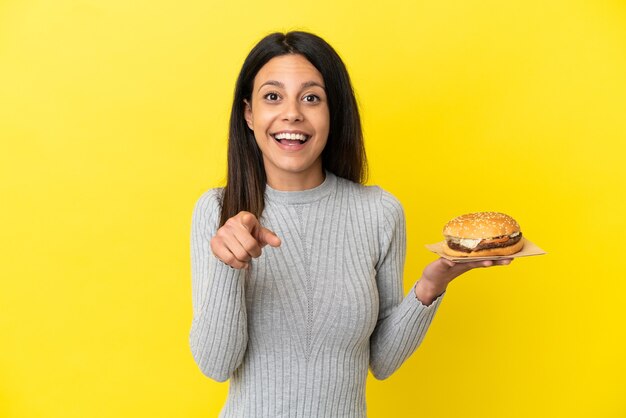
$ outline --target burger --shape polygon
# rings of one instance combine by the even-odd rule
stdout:
[[[505,214],[497,212],[478,212],[461,215],[449,221],[443,228],[445,239],[443,246],[443,252],[448,255],[456,257],[475,257],[504,256],[516,253],[522,249],[524,244],[519,224],[511,217]]]

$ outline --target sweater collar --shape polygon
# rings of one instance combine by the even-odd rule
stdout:
[[[337,180],[335,175],[328,171],[325,171],[325,179],[320,185],[311,189],[296,191],[282,191],[274,189],[267,185],[265,191],[265,197],[268,201],[273,202],[287,204],[305,204],[320,200],[330,194],[334,190]]]

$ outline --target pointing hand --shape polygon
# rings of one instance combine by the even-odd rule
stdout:
[[[237,269],[247,268],[251,259],[259,257],[262,252],[262,248],[269,244],[272,247],[277,247],[281,245],[281,240],[270,230],[262,226],[256,217],[251,213],[243,211],[227,220],[223,226],[219,228],[216,234],[211,240],[211,250],[216,257],[226,264]]]

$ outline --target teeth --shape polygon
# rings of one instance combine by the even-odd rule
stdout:
[[[306,141],[308,137],[308,136],[303,134],[289,133],[279,133],[274,135],[277,140],[287,139],[288,140],[298,140],[302,142]]]

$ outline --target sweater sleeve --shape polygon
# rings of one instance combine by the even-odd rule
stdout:
[[[376,379],[385,379],[395,372],[416,349],[420,345],[439,306],[443,295],[439,296],[429,307],[424,305],[416,298],[413,286],[406,296],[403,296],[403,273],[406,250],[406,229],[404,213],[400,202],[389,193],[382,191],[379,221],[380,256],[376,268],[376,277],[380,304],[378,321],[370,340],[370,368]]]
[[[213,189],[201,196],[197,202],[193,212],[191,234],[192,295],[193,317],[190,333],[190,347],[194,360],[205,375],[217,381],[226,381],[241,364],[247,345],[247,318],[245,300],[245,270],[234,269],[221,262],[211,253],[210,240],[216,232],[219,223],[220,207],[218,189]]]

